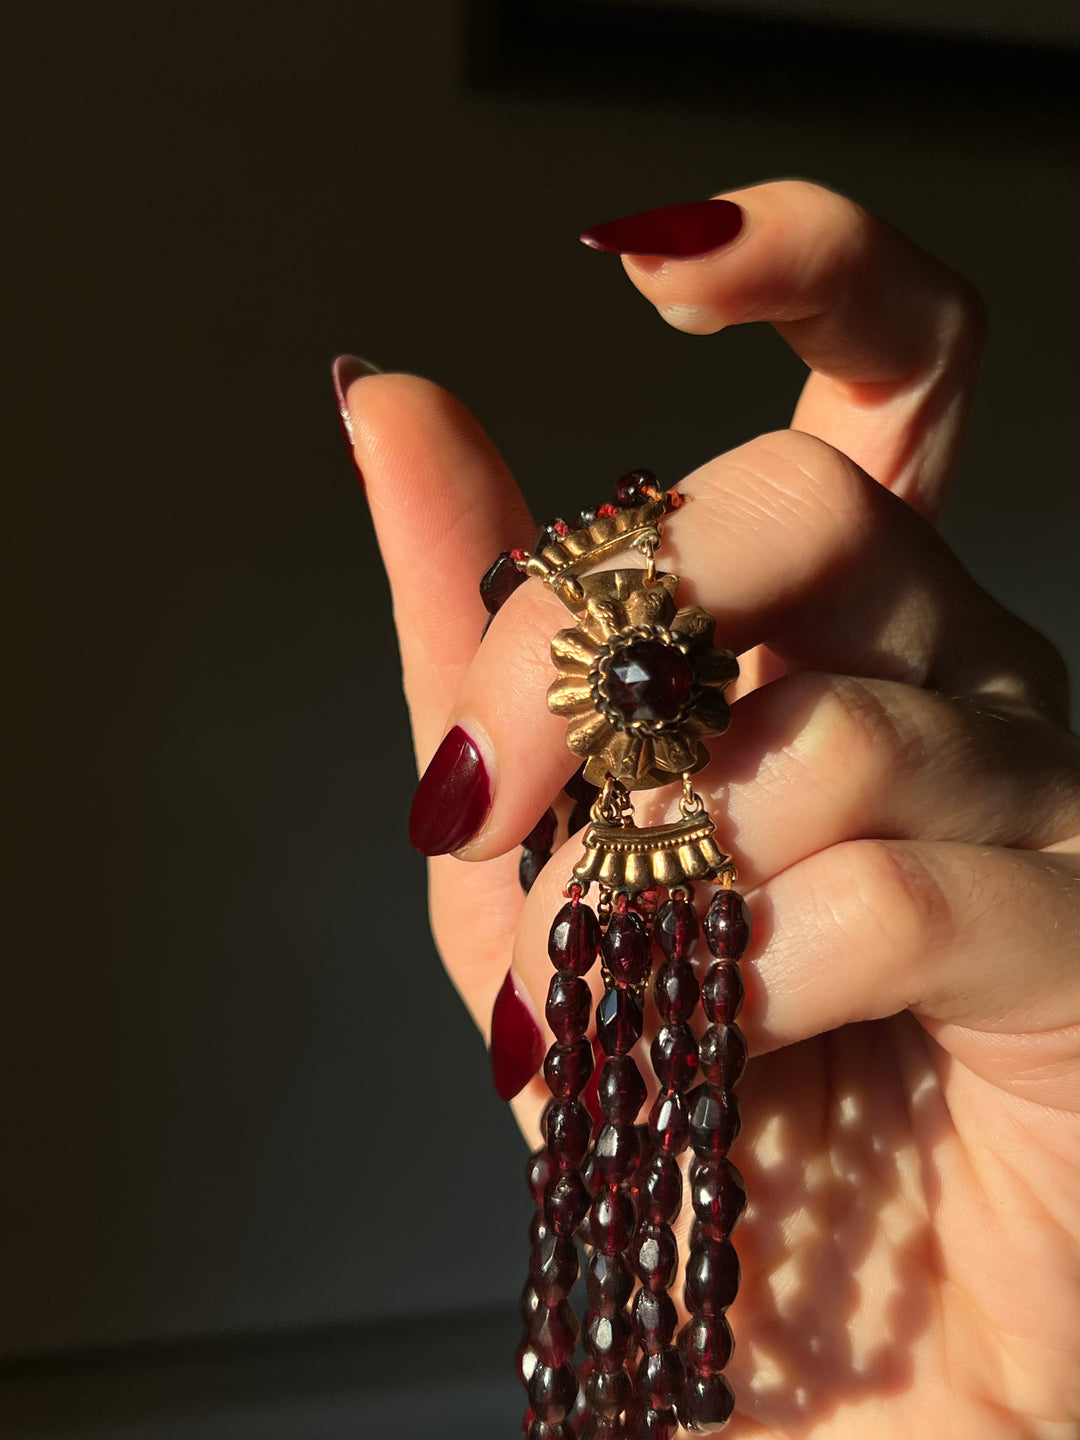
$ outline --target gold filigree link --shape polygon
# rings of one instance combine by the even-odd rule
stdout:
[[[590,811],[591,820],[596,824],[621,828],[633,824],[633,811],[629,793],[621,783],[609,774],[604,785]]]
[[[701,798],[694,790],[691,779],[691,772],[684,772],[682,776],[682,795],[680,799],[680,810],[684,817],[689,818],[705,812],[704,804]]]

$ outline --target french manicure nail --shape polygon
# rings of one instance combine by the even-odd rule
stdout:
[[[491,785],[484,762],[476,745],[464,729],[456,725],[443,740],[420,780],[410,813],[409,832],[412,845],[427,857],[449,853],[462,847],[477,833],[486,818],[491,802]]]
[[[502,1100],[510,1100],[519,1093],[540,1068],[544,1058],[544,1044],[542,1035],[532,1010],[523,997],[524,992],[514,971],[509,970],[493,1007],[490,1049],[493,1077],[496,1090]]]
[[[364,377],[381,373],[377,367],[360,357],[348,354],[341,354],[332,363],[332,381],[340,419],[350,448],[354,440],[351,417],[346,401],[349,388],[354,381]]]
[[[744,225],[744,213],[737,204],[723,198],[672,205],[654,209],[599,224],[583,232],[579,238],[586,246],[607,253],[646,255],[668,258],[689,258],[706,254],[727,245],[739,235]]]

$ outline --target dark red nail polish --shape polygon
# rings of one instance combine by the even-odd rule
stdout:
[[[378,368],[362,358],[344,353],[334,360],[331,368],[333,388],[340,422],[358,476],[363,486],[364,479],[356,463],[353,448],[354,441],[351,418],[346,401],[349,388],[354,381],[367,376],[381,373]]]
[[[483,760],[475,744],[461,727],[455,726],[443,740],[420,780],[411,809],[409,831],[411,844],[423,854],[430,856],[448,853],[461,848],[477,833],[487,815],[491,801],[491,786]]]
[[[727,200],[716,199],[661,207],[600,224],[582,233],[580,239],[587,246],[608,253],[651,255],[666,258],[687,258],[706,254],[732,242],[743,229],[744,215],[739,206]]]
[[[496,999],[493,1011],[490,1049],[493,1077],[496,1091],[503,1100],[509,1100],[516,1096],[539,1070],[544,1058],[544,1041],[532,1012],[523,1000],[514,971],[509,971]]]

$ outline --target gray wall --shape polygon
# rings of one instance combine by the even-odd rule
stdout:
[[[442,0],[407,7],[354,4],[148,12],[127,3],[22,18],[8,103],[17,146],[6,225],[14,247],[7,450],[11,939],[4,968],[0,1346],[8,1357],[469,1311],[502,1316],[517,1296],[523,1264],[522,1144],[489,1087],[485,1050],[439,969],[419,900],[424,871],[404,838],[413,775],[386,594],[367,518],[337,430],[327,382],[330,356],[344,348],[445,382],[486,422],[541,513],[555,511],[642,462],[673,479],[717,451],[786,421],[802,371],[765,329],[697,341],[668,331],[608,262],[576,245],[576,231],[594,220],[764,177],[810,175],[861,198],[977,282],[990,304],[994,329],[970,449],[945,529],[978,577],[1080,661],[1074,563],[1080,491],[1074,482],[1077,176],[1072,113],[1030,94],[918,93],[912,76],[854,102],[841,85],[729,84],[738,57],[715,55],[715,83],[678,90],[558,84],[541,69],[468,81],[462,17]]]

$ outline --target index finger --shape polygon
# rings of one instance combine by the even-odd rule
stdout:
[[[984,323],[982,303],[972,287],[893,228],[848,199],[818,185],[785,180],[735,191],[709,201],[655,210],[592,228],[580,237],[591,247],[620,253],[631,281],[673,327],[694,334],[711,334],[728,325],[768,321],[811,368],[791,425],[828,442],[930,519],[937,518],[956,465],[982,348]]]

